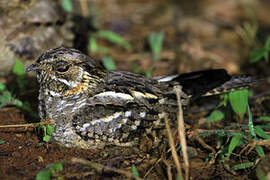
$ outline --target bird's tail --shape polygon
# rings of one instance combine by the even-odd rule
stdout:
[[[220,94],[233,91],[236,90],[244,89],[248,89],[254,86],[259,83],[261,79],[260,79],[256,77],[245,75],[233,75],[235,76],[231,76],[230,80],[229,80],[217,87],[211,90],[210,90],[202,95],[203,96],[208,96]]]
[[[222,93],[240,89],[249,88],[255,85],[259,80],[258,78],[250,76],[244,75],[239,75],[231,76],[223,69],[217,69],[213,70],[207,70],[188,73],[184,73],[184,74],[166,77],[158,79],[159,82],[166,82],[174,84],[179,84],[182,86],[182,90],[189,96],[195,98],[201,96],[217,95]]]

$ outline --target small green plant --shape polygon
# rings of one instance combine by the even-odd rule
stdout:
[[[248,90],[246,89],[242,89],[244,90],[239,90],[230,92],[229,95],[229,100],[233,110],[240,118],[242,120],[247,110],[248,102]]]
[[[16,85],[18,85],[18,88],[21,93],[25,88],[26,83],[25,78],[25,71],[24,66],[21,60],[16,60],[13,66],[12,72],[16,75]]]
[[[14,92],[7,89],[6,85],[0,82],[0,109],[8,105],[14,105],[29,113],[32,117],[37,118],[39,117],[31,108],[28,102],[23,102],[20,100],[14,97],[14,96],[12,92]],[[15,87],[16,91],[22,92],[25,88],[26,84],[25,77],[25,72],[24,67],[21,61],[20,60],[16,60],[13,67],[12,71],[16,76],[16,83]]]
[[[49,142],[51,138],[52,133],[53,135],[54,130],[54,126],[52,125],[39,125],[37,128],[39,134],[42,134],[43,138],[42,138],[44,142]]]
[[[263,47],[258,49],[255,49],[251,51],[251,55],[250,62],[253,63],[257,62],[264,58],[264,59],[268,64],[269,60],[269,55],[268,55],[270,51],[270,36],[268,36],[266,41]]]
[[[158,33],[153,33],[149,36],[148,40],[151,50],[153,57],[153,58],[155,61],[159,60],[161,51],[162,51],[162,46],[164,37],[164,33],[162,32]]]
[[[6,88],[5,84],[4,84],[0,82],[0,109],[4,107],[5,106],[10,105],[14,105],[18,107],[23,108],[24,106],[24,104],[19,100],[13,97],[10,91],[6,89]]]
[[[235,165],[231,168],[234,170],[239,170],[253,167],[254,166],[254,162],[245,162],[247,163],[243,163]]]
[[[248,104],[248,90],[245,89],[241,90],[235,91],[222,95],[222,100],[218,107],[223,106],[227,106],[229,102],[233,110],[240,120],[242,120],[247,111],[248,119],[248,125],[241,125],[239,124],[236,126],[225,127],[224,130],[217,130],[210,133],[203,134],[205,133],[200,134],[203,136],[205,135],[208,136],[212,134],[217,134],[217,147],[220,147],[219,156],[221,159],[221,161],[225,161],[229,160],[232,155],[234,155],[237,148],[245,146],[252,141],[257,141],[263,139],[270,139],[270,135],[266,134],[264,129],[270,129],[270,123],[263,125],[254,125],[253,117]],[[207,117],[207,122],[215,122],[220,120],[224,118],[224,114],[220,110],[216,110],[211,113],[209,117]],[[248,168],[253,166],[255,162],[248,162],[246,163],[241,163],[236,165],[231,168],[234,170],[238,170]],[[255,146],[254,150],[255,150],[260,157],[264,157],[265,155],[264,151],[262,146]],[[270,121],[270,117],[266,116],[263,116],[259,118],[258,117],[257,121]],[[236,131],[232,130],[232,131],[225,130],[229,128],[237,129]],[[225,142],[221,141],[227,139]]]
[[[107,70],[116,70],[116,67],[114,61],[111,57],[106,56],[102,58],[103,65],[104,65]]]
[[[127,50],[131,50],[132,48],[132,47],[124,38],[117,34],[111,31],[105,30],[100,30],[95,33],[92,33],[91,38],[90,36],[88,47],[91,50],[89,51],[100,53],[106,53],[110,51],[106,48],[98,45],[97,40],[98,39],[105,39],[111,42],[112,43],[122,47]]]
[[[59,162],[57,163],[47,165],[45,169],[41,170],[36,176],[36,180],[49,180],[53,177],[57,177],[58,180],[64,179],[60,177],[59,174],[63,169],[63,167],[62,163]]]
[[[137,169],[135,165],[132,165],[132,175],[139,178],[139,174]]]
[[[233,110],[238,116],[240,119],[241,121],[243,118],[245,113],[246,113],[248,102],[248,90],[244,89],[243,90],[231,91],[233,92],[226,93],[221,95],[221,101],[218,106],[218,107],[222,107],[222,106],[226,107],[229,101]],[[219,110],[215,110],[206,118],[207,120],[207,122],[214,122],[222,120],[224,118],[224,114],[223,112]]]
[[[69,13],[73,12],[73,6],[71,2],[71,0],[62,0],[62,6],[65,11]]]
[[[267,180],[268,179],[266,173],[259,167],[257,167],[256,170],[256,175],[258,179],[259,180]]]
[[[224,117],[224,113],[223,112],[219,110],[217,110],[213,111],[206,119],[207,119],[207,122],[216,122],[222,120]]]

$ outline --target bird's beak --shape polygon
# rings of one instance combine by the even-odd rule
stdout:
[[[30,66],[26,68],[26,72],[29,72],[33,70],[36,71],[40,70],[39,66],[35,64],[31,64]]]

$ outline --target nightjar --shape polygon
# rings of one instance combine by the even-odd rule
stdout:
[[[36,71],[38,80],[40,84],[39,99],[39,108],[40,116],[43,121],[49,119],[55,121],[55,131],[52,137],[58,144],[68,147],[77,147],[87,149],[100,149],[107,145],[131,147],[138,147],[145,141],[151,140],[153,146],[158,146],[165,136],[164,123],[162,116],[163,112],[167,113],[170,120],[171,125],[176,125],[176,113],[178,109],[174,90],[174,86],[180,85],[182,89],[181,94],[181,99],[183,106],[187,105],[191,99],[208,94],[214,94],[235,89],[250,87],[256,80],[255,78],[247,76],[230,76],[224,69],[207,70],[159,78],[146,78],[145,76],[129,72],[121,71],[109,71],[103,68],[98,62],[83,54],[79,51],[71,48],[60,47],[54,49],[48,50],[39,57],[36,62],[29,66],[26,71]]]

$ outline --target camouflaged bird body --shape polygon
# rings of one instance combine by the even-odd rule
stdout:
[[[78,147],[90,149],[97,148],[101,148],[107,145],[130,146],[139,145],[142,135],[147,136],[157,144],[162,140],[160,129],[164,129],[164,124],[161,120],[162,112],[170,112],[176,115],[176,103],[173,88],[161,83],[127,72],[112,72],[106,73],[106,80],[98,83],[98,87],[95,89],[95,93],[87,89],[78,94],[70,95],[63,97],[55,97],[53,92],[51,95],[47,88],[41,88],[39,97],[40,103],[40,114],[43,120],[50,119],[54,120],[56,124],[53,139],[57,142],[66,146],[73,147]],[[130,77],[135,77],[132,82],[124,76]],[[167,97],[160,91],[167,91]],[[175,115],[170,118],[175,120]],[[130,84],[128,87],[126,83]],[[170,102],[170,104],[165,103]]]
[[[154,79],[144,77],[144,76],[128,72],[118,71],[107,71],[95,61],[89,57],[74,49],[59,47],[48,51],[42,54],[35,63],[28,67],[27,71],[35,70],[40,84],[39,101],[39,110],[42,121],[49,119],[55,121],[55,131],[52,137],[57,143],[69,147],[78,147],[88,149],[102,148],[107,145],[123,146],[128,147],[150,148],[157,147],[165,136],[164,128],[163,113],[167,113],[172,125],[176,124],[177,105],[175,92],[173,91],[175,85],[181,85],[182,89],[181,94],[181,100],[183,105],[188,105],[190,98],[207,94],[214,94],[233,89],[251,86],[254,81],[251,77],[232,77],[227,74],[225,70],[216,70],[202,71]]]

